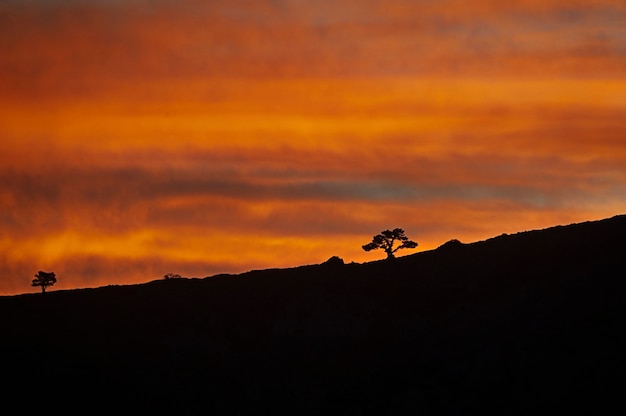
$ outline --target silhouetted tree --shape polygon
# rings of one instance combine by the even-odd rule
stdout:
[[[418,246],[416,242],[409,240],[402,228],[396,228],[393,230],[387,230],[383,231],[379,234],[374,236],[372,242],[362,246],[365,251],[369,251],[381,248],[387,253],[387,259],[391,259],[395,258],[394,254],[397,250],[405,248],[414,248]],[[396,242],[401,244],[394,248]]]
[[[42,290],[42,293],[45,293],[46,288],[55,284],[57,280],[54,272],[48,272],[40,271],[35,275],[35,279],[32,280],[32,286],[35,287],[40,286]]]

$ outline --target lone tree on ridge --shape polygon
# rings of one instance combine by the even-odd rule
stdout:
[[[54,272],[48,272],[40,271],[35,275],[35,279],[32,280],[32,286],[35,287],[40,286],[42,290],[42,293],[45,293],[46,288],[55,284],[57,280]]]
[[[362,246],[363,250],[369,251],[381,248],[387,253],[387,259],[391,259],[395,258],[394,254],[397,250],[405,248],[411,249],[417,247],[419,244],[408,239],[403,229],[399,228],[395,228],[394,230],[386,230],[373,237],[372,242]],[[396,241],[400,243],[397,247],[393,247]]]

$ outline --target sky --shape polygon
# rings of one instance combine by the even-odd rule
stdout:
[[[621,0],[470,0],[213,0],[0,0],[0,296],[40,291],[29,284],[39,270],[56,272],[58,282],[51,290],[147,282],[171,273],[192,277],[320,263],[335,255],[347,262],[364,262],[385,258],[380,251],[364,252],[361,247],[382,230],[400,227],[419,247],[397,252],[398,256],[433,249],[453,238],[468,243],[499,235],[626,214],[626,4]]]

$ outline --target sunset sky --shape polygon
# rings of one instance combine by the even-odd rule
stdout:
[[[38,270],[55,272],[59,281],[51,290],[146,282],[171,272],[191,277],[318,263],[336,255],[351,263],[383,259],[385,254],[360,249],[383,229],[401,227],[419,246],[398,256],[435,248],[453,238],[469,243],[502,234],[603,218],[626,212],[626,3],[622,0],[321,0],[123,0],[0,0],[0,296],[40,290],[29,285]]]

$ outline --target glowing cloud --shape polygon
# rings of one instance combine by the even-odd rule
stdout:
[[[377,231],[400,226],[424,249],[431,249],[454,237],[467,242],[499,234],[615,215],[626,208],[626,128],[623,121],[626,110],[626,28],[626,6],[617,1],[521,1],[512,5],[492,0],[427,2],[395,1],[284,2],[261,4],[255,1],[93,2],[4,1],[0,10],[0,164],[0,295],[25,292],[36,270],[53,269],[60,280],[54,289],[147,281],[169,272],[192,276],[321,262],[336,254],[348,261],[366,261],[377,257],[360,249]]]

